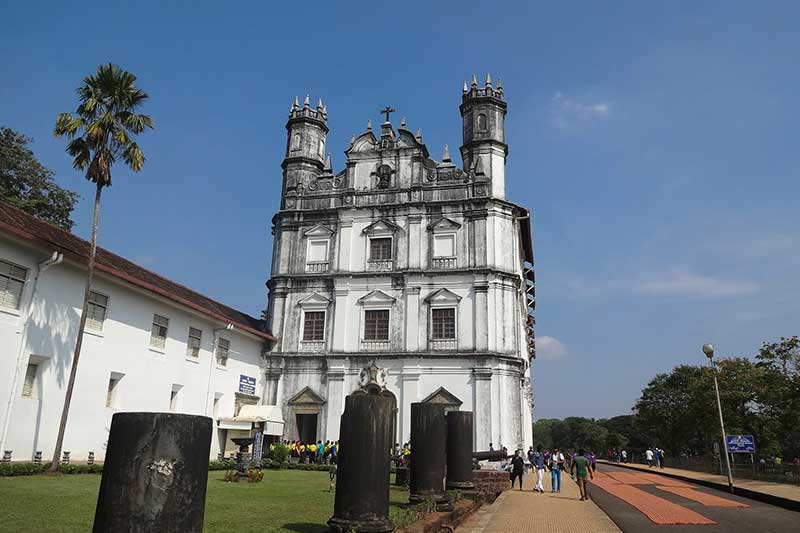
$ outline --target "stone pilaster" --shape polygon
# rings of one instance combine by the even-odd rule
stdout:
[[[493,428],[494,417],[492,415],[492,406],[493,402],[492,393],[492,379],[493,373],[491,368],[487,367],[474,367],[473,374],[475,386],[475,436],[474,449],[477,451],[487,451],[490,441],[499,447],[500,442],[495,442],[493,436],[495,432]]]
[[[345,288],[339,288],[334,290],[335,303],[333,311],[334,315],[332,334],[333,338],[331,348],[332,352],[340,352],[354,349],[349,345],[353,344],[352,335],[347,336],[349,316],[348,312],[349,300],[349,289]]]
[[[405,329],[406,337],[406,350],[410,352],[417,352],[420,348],[419,336],[420,332],[419,322],[419,308],[420,286],[411,286],[404,289],[406,301],[405,306],[405,313],[406,325]]]
[[[419,384],[421,373],[419,366],[404,367],[400,376],[401,394],[399,401],[400,434],[397,436],[401,444],[408,441],[411,433],[411,414],[410,407],[412,403],[419,401]]]
[[[474,285],[475,296],[474,301],[473,320],[475,336],[475,347],[477,351],[482,352],[488,350],[488,326],[490,318],[488,312],[487,302],[488,286],[488,282],[482,281]]]

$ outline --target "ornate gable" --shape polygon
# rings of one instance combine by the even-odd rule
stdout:
[[[307,386],[287,401],[288,405],[321,405],[327,403],[324,399],[314,392],[311,388]]]
[[[380,290],[374,290],[357,300],[360,305],[370,306],[379,305],[393,305],[396,299]]]
[[[448,218],[443,217],[436,220],[427,226],[427,229],[431,231],[444,230],[454,230],[460,228],[462,225]]]
[[[385,219],[381,219],[365,227],[362,233],[366,235],[395,233],[401,229],[399,226]]]
[[[425,301],[431,304],[457,304],[461,301],[461,297],[445,288],[442,288],[432,293],[425,298]]]
[[[353,140],[352,144],[345,153],[348,155],[351,153],[364,152],[370,151],[375,149],[378,141],[373,132],[369,130]]]
[[[331,229],[321,224],[318,224],[302,234],[306,237],[328,237],[334,234],[334,230]]]
[[[328,298],[316,292],[312,292],[312,293],[298,301],[297,305],[301,307],[313,307],[320,308],[327,307],[331,302]]]
[[[435,391],[424,399],[423,398],[422,403],[432,403],[443,404],[447,406],[456,407],[462,405],[462,401],[442,386]]]

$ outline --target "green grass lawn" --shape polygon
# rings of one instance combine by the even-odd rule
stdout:
[[[334,492],[328,492],[329,475],[325,472],[286,470],[264,470],[264,480],[260,483],[226,483],[222,480],[224,471],[209,472],[205,519],[205,532],[285,532],[314,533],[327,531],[326,522],[333,514]],[[34,476],[0,477],[0,532],[69,532],[90,531],[92,524],[101,476],[93,474],[54,477]],[[390,493],[390,517],[395,520],[405,513],[400,506],[408,501],[408,492],[392,486]]]

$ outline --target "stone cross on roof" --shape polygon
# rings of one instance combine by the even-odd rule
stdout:
[[[390,113],[394,112],[397,110],[389,106],[387,106],[382,110],[380,112],[386,115],[386,121],[384,122],[390,122]]]

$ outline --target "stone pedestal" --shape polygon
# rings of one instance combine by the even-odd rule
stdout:
[[[93,532],[141,532],[145,531],[174,532],[202,532],[203,526],[209,456],[212,434],[212,420],[208,417],[166,413],[146,413],[128,412],[113,415],[94,521]]]
[[[409,502],[415,504],[433,500],[438,511],[451,511],[452,507],[445,491],[446,443],[446,423],[444,405],[433,403],[411,403],[411,441],[412,449],[410,469],[410,491]]]
[[[341,532],[382,533],[393,531],[394,527],[388,517],[389,507],[390,456],[393,414],[393,406],[390,398],[376,394],[359,393],[346,396],[345,409],[341,418],[340,435],[341,449],[338,458],[334,516],[327,522],[331,529]]]
[[[472,469],[473,457],[473,413],[469,411],[451,411],[446,414],[447,437],[446,452],[447,466],[446,489],[451,490],[469,490],[474,489]]]

